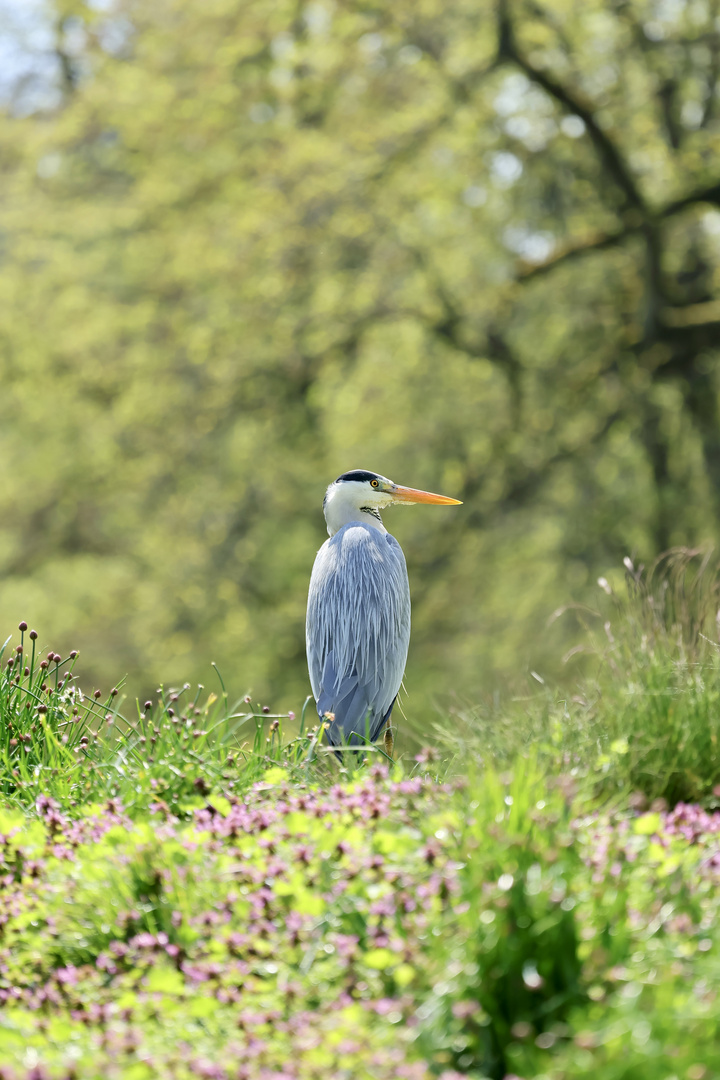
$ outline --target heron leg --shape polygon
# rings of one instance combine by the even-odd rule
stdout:
[[[394,737],[390,722],[390,718],[388,716],[384,736],[384,747],[386,753],[392,760],[394,748]]]

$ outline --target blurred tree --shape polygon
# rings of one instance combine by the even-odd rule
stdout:
[[[631,550],[648,557],[672,543],[691,543],[716,536],[720,457],[717,350],[720,343],[719,4],[562,0],[547,2],[405,0],[378,7],[356,0],[56,0],[36,10],[46,38],[33,93],[11,86],[0,122],[1,180],[0,608],[8,626],[23,616],[68,645],[84,647],[95,678],[107,681],[128,670],[134,694],[163,680],[204,679],[213,658],[231,687],[295,706],[307,689],[302,625],[308,573],[324,532],[320,507],[324,485],[344,469],[361,466],[466,499],[462,511],[389,513],[386,521],[408,553],[414,606],[407,714],[416,723],[453,691],[472,698],[510,672],[556,667],[561,643],[544,632],[545,617],[560,601],[590,596],[595,576]]]

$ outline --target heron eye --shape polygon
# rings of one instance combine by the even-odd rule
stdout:
[[[377,488],[379,484],[378,480],[374,479],[371,481],[371,485],[373,488]]]

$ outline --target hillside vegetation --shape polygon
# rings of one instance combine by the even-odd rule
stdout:
[[[720,1022],[716,1003],[720,970],[720,735],[718,647],[701,635],[715,581],[674,555],[674,583],[653,593],[653,577],[629,572],[630,603],[616,599],[616,620],[603,631],[610,648],[595,673],[568,701],[542,688],[539,698],[497,705],[495,726],[479,713],[460,730],[448,724],[442,744],[390,763],[380,749],[338,762],[303,716],[281,716],[185,685],[125,712],[118,691],[83,695],[72,658],[41,652],[25,624],[7,647],[0,682],[3,802],[0,811],[0,1074],[4,1080],[190,1080],[320,1080],[346,1078],[578,1080],[589,1075],[605,1080],[710,1080],[720,1075]]]

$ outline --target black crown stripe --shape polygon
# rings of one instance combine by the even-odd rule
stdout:
[[[373,472],[361,470],[352,470],[338,477],[336,483],[348,481],[363,482],[369,482],[375,479],[381,479],[380,475]]]

